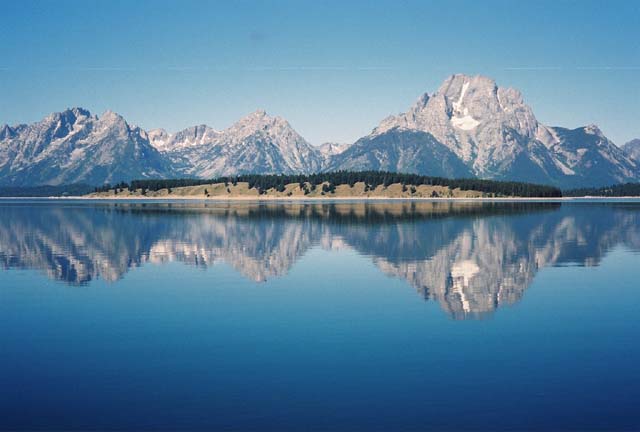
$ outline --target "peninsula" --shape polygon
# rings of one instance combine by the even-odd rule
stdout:
[[[136,180],[129,183],[122,183],[100,187],[84,196],[88,198],[155,198],[188,199],[303,199],[334,198],[492,198],[524,197],[529,198],[557,198],[563,195],[556,187],[526,183],[471,179],[451,179],[410,174],[370,171],[355,172],[339,171],[330,173],[303,175],[245,175],[207,180],[188,179]]]

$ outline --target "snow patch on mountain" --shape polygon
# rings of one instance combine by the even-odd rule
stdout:
[[[471,130],[477,127],[481,123],[469,115],[469,109],[463,106],[463,100],[466,93],[468,89],[470,84],[469,82],[465,82],[462,88],[459,99],[455,102],[452,103],[454,111],[454,115],[451,117],[451,121],[454,126],[461,129],[466,130]]]

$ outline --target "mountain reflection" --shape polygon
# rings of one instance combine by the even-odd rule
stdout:
[[[88,204],[31,202],[0,203],[0,263],[5,268],[22,268],[43,270],[49,277],[74,285],[86,284],[97,278],[115,282],[130,269],[147,262],[159,263],[177,261],[204,268],[225,261],[246,277],[258,282],[284,275],[311,247],[318,246],[327,249],[350,248],[371,259],[383,273],[406,280],[424,299],[435,300],[454,318],[477,317],[492,313],[498,307],[518,302],[540,268],[557,265],[596,265],[608,251],[620,244],[635,251],[640,250],[640,206],[623,202],[595,204],[535,202],[499,203],[465,202],[410,202],[283,204],[250,203],[218,204]]]

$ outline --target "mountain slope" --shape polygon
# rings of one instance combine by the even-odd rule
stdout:
[[[637,180],[639,176],[639,169],[637,163],[628,155],[607,138],[597,126],[589,125],[584,127],[569,129],[558,127],[546,127],[551,137],[541,137],[541,139],[549,149],[557,160],[560,160],[563,165],[569,168],[571,174],[566,176],[563,180],[563,186],[568,187],[600,186]]]
[[[121,116],[109,111],[98,117],[81,108],[73,108],[59,113],[53,113],[42,120],[30,125],[22,125],[12,128],[5,126],[0,133],[0,184],[5,185],[23,186],[47,184],[54,185],[74,183],[101,184],[107,182],[113,183],[138,177],[144,178],[172,176],[173,172],[170,165],[160,153],[150,145],[146,132],[139,128],[128,124]]]
[[[362,138],[343,152],[333,157],[327,169],[328,171],[341,170],[379,170],[397,172],[413,173],[452,178],[473,177],[472,173],[464,163],[449,149],[438,141],[431,135],[421,131],[416,131],[393,128],[383,133]]]
[[[628,156],[639,164],[640,164],[640,139],[635,139],[628,142],[622,147],[624,151]]]

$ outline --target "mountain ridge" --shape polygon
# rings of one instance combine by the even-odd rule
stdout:
[[[221,131],[202,124],[171,133],[163,129],[144,130],[127,122],[118,114],[108,110],[98,117],[80,106],[51,114],[36,123],[0,126],[0,185],[19,186],[72,183],[100,184],[131,180],[135,178],[184,177],[210,178],[246,174],[280,174],[311,173],[339,169],[363,170],[376,169],[448,177],[472,177],[550,184],[567,188],[597,186],[640,180],[640,144],[630,143],[621,148],[609,140],[595,124],[572,129],[541,124],[518,90],[498,86],[492,78],[457,74],[447,78],[434,93],[424,93],[403,113],[385,118],[370,133],[351,144],[326,143],[321,146],[312,146],[282,117],[268,115],[265,110],[255,110]]]
[[[171,167],[163,157],[149,144],[146,132],[137,126],[128,124],[123,117],[111,111],[106,111],[100,116],[91,115],[90,111],[77,107],[50,114],[41,121],[11,129],[13,133],[7,134],[0,144],[0,184],[20,186],[31,185],[79,183],[99,184],[120,179],[134,175],[144,178],[171,175]]]

